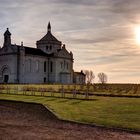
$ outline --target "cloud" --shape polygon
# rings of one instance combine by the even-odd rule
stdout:
[[[3,43],[3,34],[6,28],[9,27],[12,34],[12,42],[19,44],[23,40],[25,45],[35,47],[36,41],[46,34],[48,21],[51,21],[53,34],[60,40],[66,44],[68,50],[73,51],[74,55],[74,67],[76,70],[85,69],[94,69],[96,73],[102,71],[108,73],[110,76],[110,82],[125,82],[138,81],[140,78],[139,67],[136,66],[139,64],[140,54],[140,48],[135,44],[134,27],[140,25],[140,7],[139,9],[140,1],[138,0],[103,0],[81,0],[79,1],[71,0],[16,0],[12,1],[10,0],[0,0],[0,16],[1,20],[0,25],[0,38],[1,46]],[[123,77],[124,74],[124,79],[119,76]]]

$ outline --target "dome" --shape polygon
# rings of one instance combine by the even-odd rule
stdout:
[[[56,37],[53,36],[51,32],[51,28],[50,21],[48,25],[48,30],[46,35],[38,41],[37,40],[37,44],[43,44],[47,43],[45,44],[50,43],[57,44],[61,45],[61,41],[57,40]]]

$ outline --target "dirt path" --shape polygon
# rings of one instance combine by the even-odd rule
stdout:
[[[92,127],[84,125],[71,123],[64,122],[60,121],[44,107],[42,105],[26,103],[18,102],[4,101],[0,100],[0,140],[16,140],[14,139],[21,140],[73,140],[140,140],[140,135],[136,134],[130,134],[130,133],[111,130],[96,127]]]

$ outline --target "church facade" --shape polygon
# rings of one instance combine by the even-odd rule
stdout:
[[[57,83],[70,84],[74,83],[79,84],[84,84],[85,82],[85,76],[82,71],[78,73],[78,77],[75,77],[75,73],[73,69],[73,61],[74,61],[72,52],[68,52],[64,44],[60,41],[54,37],[51,31],[51,26],[49,22],[48,26],[48,30],[46,35],[42,38],[36,42],[36,48],[33,48],[25,46],[24,46],[22,42],[21,45],[12,44],[11,41],[11,32],[10,34],[8,27],[4,35],[4,43],[2,48],[0,48],[0,83],[53,83]],[[74,79],[79,79],[77,80],[79,81],[75,80]]]

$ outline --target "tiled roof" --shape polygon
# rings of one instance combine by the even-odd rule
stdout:
[[[36,48],[24,47],[25,49],[25,54],[29,54],[36,55],[49,57],[53,56],[53,52],[52,54],[47,54],[41,50]]]
[[[42,56],[50,57],[54,56],[54,53],[48,54],[44,52],[40,49],[30,47],[22,46],[24,47],[25,51],[25,54],[28,54]],[[13,46],[17,46],[18,48],[23,47],[19,45],[11,45]]]
[[[46,52],[45,54],[42,50],[34,48],[27,47],[23,47],[25,48],[25,54],[29,54],[36,55],[46,56]]]
[[[40,42],[55,42],[61,44],[61,41],[57,40],[52,34],[49,30],[46,35],[41,39],[38,41],[37,40],[38,44]]]

